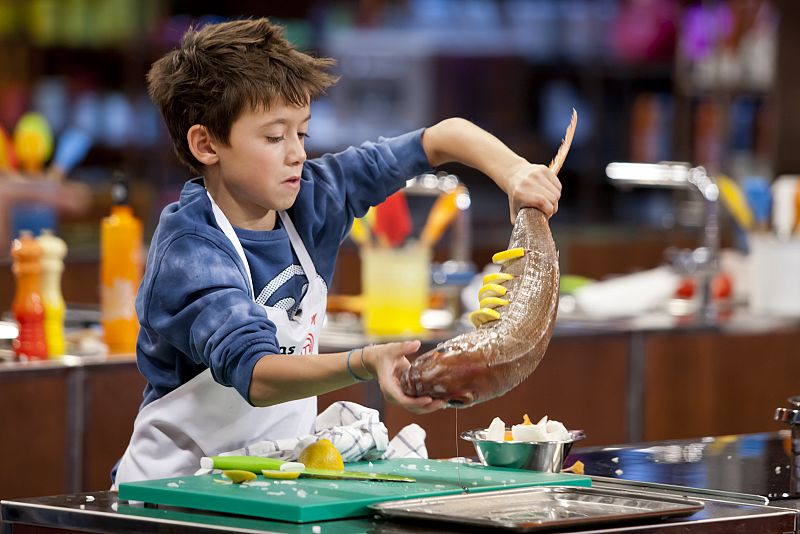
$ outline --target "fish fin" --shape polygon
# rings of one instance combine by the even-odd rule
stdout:
[[[563,165],[572,142],[577,123],[577,111],[573,108],[570,122],[566,130],[565,135],[556,155],[549,165],[550,170],[557,175]]]

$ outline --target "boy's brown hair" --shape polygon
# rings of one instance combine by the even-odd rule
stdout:
[[[323,93],[339,79],[325,71],[336,62],[328,58],[315,58],[297,50],[285,39],[282,27],[271,23],[265,18],[251,20],[238,20],[189,29],[183,37],[180,48],[170,52],[154,63],[147,75],[149,94],[160,110],[168,129],[179,160],[197,174],[202,174],[202,166],[191,153],[186,137],[189,128],[196,124],[204,125],[215,139],[227,145],[233,122],[247,109],[269,109],[275,103],[303,106]]]

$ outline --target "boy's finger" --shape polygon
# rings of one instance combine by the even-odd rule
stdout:
[[[560,197],[561,192],[560,188],[553,183],[549,181],[543,181],[538,185],[548,193],[555,198]]]
[[[562,185],[560,181],[556,175],[551,171],[548,168],[546,175],[548,178],[549,183],[556,187],[557,190],[560,191],[562,190]]]
[[[388,383],[383,384],[384,395],[390,400],[407,408],[414,407],[424,407],[434,401],[431,397],[427,396],[415,397],[410,397],[403,392],[398,383],[393,380]]]
[[[410,411],[420,414],[425,414],[430,413],[444,409],[447,405],[445,401],[440,399],[435,399],[431,402],[421,407],[410,408]]]
[[[386,343],[384,346],[393,352],[403,355],[410,354],[415,352],[420,349],[421,344],[421,340],[408,340],[410,341],[405,341]]]
[[[411,340],[403,342],[403,354],[411,354],[416,352],[420,349],[421,345],[421,340]]]

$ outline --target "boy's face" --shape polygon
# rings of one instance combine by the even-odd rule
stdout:
[[[220,143],[214,145],[220,161],[216,169],[217,179],[211,194],[235,226],[259,230],[271,229],[274,225],[275,211],[285,210],[292,206],[300,189],[300,176],[306,156],[304,143],[310,118],[310,106],[297,107],[291,105],[275,104],[268,110],[247,110],[232,124],[228,146]]]

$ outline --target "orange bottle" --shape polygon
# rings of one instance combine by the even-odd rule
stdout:
[[[19,358],[31,360],[42,360],[47,358],[47,351],[44,326],[44,307],[40,291],[40,278],[41,268],[40,261],[42,250],[30,231],[22,231],[19,238],[14,240],[11,252],[14,261],[12,270],[16,278],[16,289],[14,299],[12,303],[12,311],[18,324],[19,335],[13,342],[13,349]]]
[[[108,347],[110,354],[134,353],[139,326],[135,310],[135,298],[142,275],[142,245],[143,231],[141,221],[134,216],[132,209],[128,202],[128,189],[124,180],[116,179],[112,187],[112,198],[114,203],[110,216],[104,218],[101,223],[101,250],[100,267],[101,289],[101,318],[104,334],[104,340]]]

